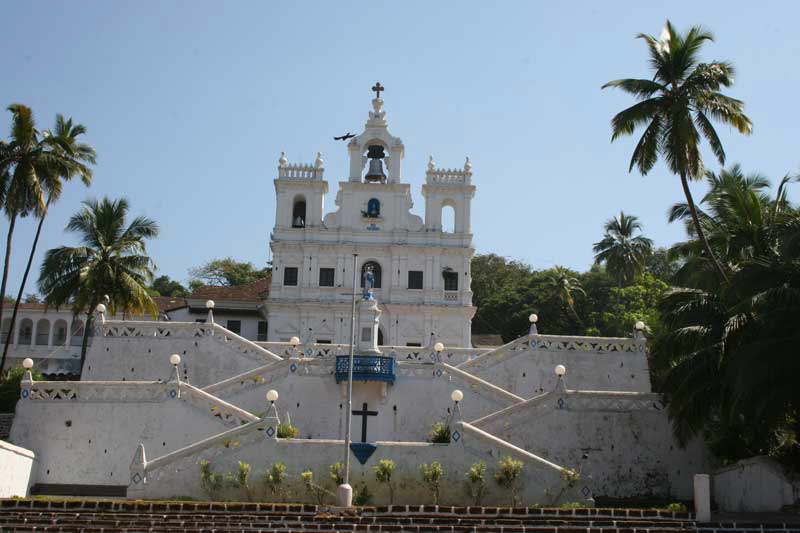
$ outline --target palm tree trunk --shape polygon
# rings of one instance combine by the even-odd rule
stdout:
[[[2,277],[2,281],[0,284],[0,330],[2,330],[2,315],[6,290],[8,274],[10,262],[11,248],[13,233],[17,216],[15,211],[11,218],[7,236],[6,250],[5,254],[4,267]],[[0,374],[5,364],[5,352],[0,360]],[[13,334],[13,330],[9,329],[8,334],[9,339]]]
[[[727,283],[728,281],[728,277],[713,251],[709,243],[701,226],[694,201],[690,191],[685,173],[680,173],[681,182],[694,225],[698,236],[702,242],[708,254],[722,278]]]
[[[45,211],[40,218],[35,236],[29,257],[20,286],[11,317],[9,332],[13,331],[19,307],[35,253],[43,224],[47,211]],[[11,337],[9,334],[3,348],[2,359],[0,359],[0,373],[1,375],[6,359]]]

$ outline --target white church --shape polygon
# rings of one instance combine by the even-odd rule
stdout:
[[[464,474],[475,463],[484,462],[489,477],[506,455],[524,463],[520,483],[524,503],[554,504],[608,498],[651,496],[676,500],[691,498],[693,474],[708,472],[714,461],[700,440],[681,448],[675,440],[660,395],[652,392],[642,323],[625,338],[557,336],[538,331],[535,314],[528,334],[497,348],[475,348],[470,341],[470,321],[475,312],[470,289],[472,169],[468,159],[461,170],[441,169],[429,162],[424,188],[425,220],[411,213],[410,185],[402,182],[404,143],[390,134],[378,83],[364,131],[348,140],[349,176],[339,183],[335,212],[324,214],[324,160],[303,166],[280,159],[275,187],[278,205],[271,243],[274,270],[269,287],[249,287],[247,297],[220,287],[215,303],[196,296],[164,313],[169,320],[119,320],[99,305],[97,325],[80,381],[36,381],[29,372],[23,381],[9,441],[35,458],[22,470],[20,493],[124,496],[130,498],[220,498],[203,490],[199,466],[206,459],[216,472],[234,472],[240,460],[252,464],[254,479],[275,463],[285,463],[293,500],[309,500],[298,475],[309,468],[324,481],[332,464],[351,458],[351,485],[367,485],[379,504],[387,501],[384,489],[376,483],[373,468],[381,458],[395,461],[395,503],[428,503],[429,495],[420,489],[420,464],[437,461],[443,466],[442,501],[449,505],[465,505]],[[429,442],[429,431],[438,421],[450,428],[450,442]],[[492,484],[484,503],[508,503],[508,495]],[[279,438],[278,424],[289,422],[299,430],[298,438]],[[350,348],[354,353],[351,410],[346,404]],[[442,231],[442,210],[454,209],[453,232]],[[347,420],[352,415],[352,446],[345,448]],[[351,321],[354,291],[358,291],[355,320]]]

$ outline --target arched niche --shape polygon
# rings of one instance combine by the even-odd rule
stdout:
[[[29,318],[23,318],[20,322],[17,344],[22,345],[32,345],[33,329],[33,321]]]
[[[53,329],[53,346],[59,346],[64,345],[67,341],[68,333],[68,326],[66,321],[62,319],[58,319],[54,324]]]
[[[294,197],[292,207],[292,214],[291,227],[296,228],[303,228],[306,226],[307,204],[306,199],[304,195],[298,195]]]
[[[381,287],[382,270],[380,264],[375,261],[367,261],[362,265],[361,272],[361,287],[364,288],[364,279],[363,275],[366,271],[368,267],[372,267],[372,270],[374,278],[374,284],[373,288],[380,289]]]
[[[442,202],[441,207],[440,216],[442,232],[447,233],[455,233],[457,226],[457,217],[456,204],[452,199],[447,199]]]
[[[36,332],[35,345],[47,346],[49,344],[50,328],[50,323],[48,319],[42,318],[37,321],[36,328]]]

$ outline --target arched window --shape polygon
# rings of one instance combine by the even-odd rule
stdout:
[[[372,218],[376,218],[380,216],[380,202],[377,198],[373,198],[368,201],[367,207],[367,211],[366,213],[368,217]]]
[[[363,275],[367,268],[371,266],[374,279],[374,288],[378,289],[381,288],[381,267],[376,261],[370,261],[363,264],[361,271],[361,287],[364,288],[364,280]]]
[[[2,321],[2,327],[0,330],[0,342],[5,343],[10,331],[11,319],[7,318]]]
[[[60,319],[54,323],[53,342],[53,346],[60,346],[65,344],[67,340],[67,325],[66,320]]]
[[[445,233],[455,233],[455,208],[453,204],[446,201],[442,206],[441,217],[442,231]]]
[[[70,341],[70,345],[75,346],[81,346],[84,333],[84,326],[83,321],[78,319],[74,319],[71,325],[70,330],[71,336]]]
[[[383,346],[384,344],[384,336],[382,328],[379,327],[378,332],[378,344],[379,346]]]
[[[40,345],[47,346],[49,342],[50,326],[49,320],[45,319],[41,319],[37,321],[36,330],[36,339],[35,344]]]
[[[20,323],[19,329],[18,344],[23,345],[29,345],[32,343],[33,329],[33,323],[31,319],[25,317]]]
[[[306,202],[304,197],[300,196],[295,198],[293,206],[292,217],[292,228],[304,228],[306,224]]]

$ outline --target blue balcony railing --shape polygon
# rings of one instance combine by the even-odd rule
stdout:
[[[395,362],[392,357],[374,356],[362,356],[354,355],[353,374],[353,381],[382,381],[392,383],[395,381]],[[336,382],[347,381],[349,368],[349,356],[336,356],[335,376]]]

